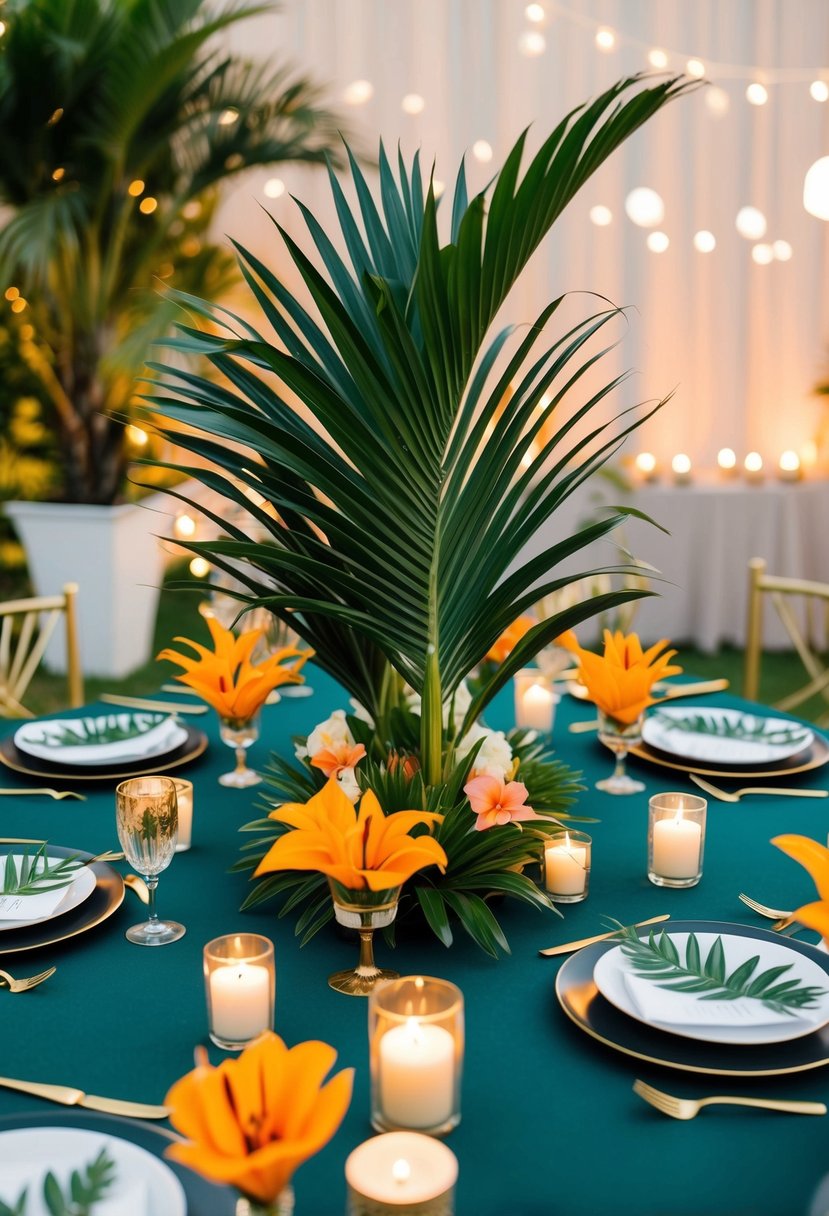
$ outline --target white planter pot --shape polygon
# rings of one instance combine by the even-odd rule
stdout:
[[[79,584],[78,609],[81,660],[84,674],[120,678],[149,660],[166,555],[157,537],[169,535],[176,509],[174,500],[158,493],[140,503],[109,506],[12,501],[4,506],[26,550],[30,574],[37,595],[57,594],[67,581]],[[46,652],[46,664],[56,672],[65,671],[65,641],[58,630]]]

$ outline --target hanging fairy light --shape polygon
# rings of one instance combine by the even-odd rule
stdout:
[[[699,79],[705,75],[705,65],[699,58],[689,58],[686,63],[686,71],[688,75]]]
[[[705,253],[712,252],[716,246],[716,239],[711,231],[705,230],[700,230],[694,236],[693,241],[694,247],[698,252]]]
[[[263,187],[263,192],[268,198],[275,199],[284,195],[286,187],[284,181],[277,177],[267,179]]]
[[[367,103],[374,96],[374,88],[371,82],[365,79],[359,79],[352,82],[344,89],[342,97],[345,104],[353,106],[359,106]]]
[[[625,211],[632,222],[641,227],[653,227],[662,222],[665,212],[664,203],[660,195],[654,190],[648,187],[637,187],[628,194],[625,203]]]
[[[744,462],[744,469],[747,480],[754,483],[759,482],[763,480],[763,460],[761,454],[755,451],[751,451],[746,456]]]
[[[717,117],[721,117],[728,113],[730,106],[730,98],[728,92],[720,87],[714,86],[706,90],[705,98],[706,106],[713,115]]]
[[[197,578],[204,578],[210,573],[211,567],[209,562],[204,558],[199,556],[194,558],[189,564],[190,573]]]
[[[829,86],[824,80],[816,80],[811,83],[809,91],[812,99],[818,102],[826,102],[829,98]]]
[[[766,88],[761,82],[753,82],[748,85],[745,92],[746,99],[752,106],[761,106],[766,104],[769,96]]]
[[[426,105],[425,100],[421,94],[417,93],[408,93],[402,98],[401,107],[405,113],[413,116],[422,113]]]
[[[752,206],[745,206],[738,211],[735,222],[738,233],[746,239],[751,240],[759,240],[765,235],[767,226],[765,217],[760,210]]]
[[[601,227],[609,226],[612,222],[613,217],[611,211],[607,206],[599,204],[592,207],[589,213],[589,218],[594,225]]]
[[[472,153],[476,160],[482,163],[489,163],[493,157],[493,150],[489,142],[483,139],[479,139],[472,145]]]
[[[717,462],[721,475],[725,477],[730,477],[734,475],[736,471],[737,461],[736,453],[730,448],[726,447],[719,450],[717,457]]]
[[[754,262],[759,265],[769,265],[774,259],[774,253],[771,245],[766,243],[758,243],[752,247],[751,255]]]
[[[659,48],[654,48],[649,51],[647,58],[651,67],[658,70],[663,70],[667,68],[669,62],[667,53],[663,50]]]
[[[539,3],[532,3],[527,5],[524,11],[525,18],[529,21],[535,24],[539,24],[544,21],[546,15],[543,6]]]
[[[787,261],[792,258],[793,250],[791,244],[787,241],[779,239],[772,242],[772,247],[774,258],[779,261]]]
[[[663,253],[668,249],[670,242],[668,235],[661,231],[654,231],[649,233],[646,242],[648,248],[651,252],[658,253]]]
[[[195,519],[187,513],[181,513],[175,518],[174,529],[175,535],[181,539],[187,539],[191,538],[196,534],[197,526]]]
[[[522,33],[518,41],[518,46],[521,53],[528,57],[537,57],[543,54],[546,49],[546,39],[540,31],[536,30],[527,30]]]
[[[829,219],[829,156],[824,156],[813,163],[805,175],[803,190],[803,204],[806,211],[817,218],[825,220]]]
[[[596,46],[601,50],[605,52],[609,52],[615,47],[616,41],[616,36],[613,30],[607,27],[602,27],[596,32],[595,39]]]
[[[634,464],[638,472],[645,481],[656,481],[658,474],[658,467],[656,458],[654,454],[648,451],[644,451],[637,454]]]

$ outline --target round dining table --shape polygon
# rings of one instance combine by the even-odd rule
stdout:
[[[673,921],[713,921],[768,928],[769,924],[738,901],[741,890],[774,907],[794,908],[815,898],[810,876],[769,842],[779,833],[799,833],[827,842],[829,799],[785,797],[785,788],[825,788],[829,766],[798,774],[781,784],[781,796],[748,796],[734,804],[709,798],[703,876],[697,887],[667,890],[647,881],[646,848],[649,796],[668,790],[700,793],[685,773],[633,759],[628,767],[646,786],[643,793],[616,797],[593,788],[613,762],[594,732],[571,733],[569,724],[594,717],[594,707],[566,695],[558,706],[552,739],[559,757],[582,774],[584,788],[572,813],[597,821],[584,827],[594,839],[589,898],[563,907],[561,916],[507,900],[495,909],[512,951],[494,960],[461,932],[447,949],[421,925],[400,923],[394,950],[377,934],[378,965],[452,980],[465,994],[466,1033],[460,1123],[445,1140],[460,1162],[454,1209],[458,1216],[816,1216],[829,1210],[815,1198],[829,1169],[829,1118],[714,1106],[687,1123],[667,1117],[642,1101],[631,1088],[637,1078],[677,1096],[737,1095],[822,1101],[829,1099],[829,1029],[817,1032],[824,1065],[780,1075],[714,1076],[658,1065],[599,1042],[565,1015],[556,996],[556,975],[569,956],[541,957],[539,950],[603,932],[610,917],[628,924],[667,913]],[[367,1000],[335,993],[327,984],[329,973],[354,964],[356,946],[329,924],[302,948],[294,932],[295,916],[267,903],[241,913],[249,875],[229,872],[247,838],[239,830],[263,814],[265,785],[236,791],[217,783],[233,762],[212,712],[186,721],[207,735],[208,749],[178,773],[194,784],[193,842],[159,877],[158,912],[187,926],[184,938],[163,948],[142,948],[127,941],[124,931],[146,911],[131,892],[108,919],[64,941],[20,952],[5,952],[0,934],[0,967],[22,977],[55,965],[55,975],[27,993],[0,990],[0,1075],[72,1086],[93,1094],[156,1104],[193,1065],[194,1047],[204,1046],[215,1064],[227,1055],[209,1041],[201,954],[208,940],[234,931],[264,934],[274,942],[276,959],[275,1030],[289,1045],[316,1038],[336,1047],[338,1064],[356,1069],[352,1103],[339,1130],[324,1150],[300,1167],[294,1179],[297,1216],[342,1216],[346,1209],[345,1160],[371,1134]],[[0,783],[7,791],[49,785],[83,791],[86,800],[0,795],[0,842],[24,837],[94,853],[116,848],[114,781],[72,786],[3,769]],[[308,669],[312,695],[286,698],[264,710],[261,737],[248,752],[251,765],[265,772],[270,752],[292,755],[293,736],[304,735],[348,698],[323,671]],[[0,1130],[66,1117],[66,1109],[0,1086]],[[127,1134],[160,1152],[168,1124],[112,1123],[113,1135]],[[200,1189],[189,1216],[218,1216],[228,1209],[227,1191]],[[513,723],[512,691],[507,687],[488,708],[487,725],[504,730]],[[725,692],[704,698],[707,706],[751,707]],[[817,935],[803,930],[797,940],[814,943]],[[113,712],[94,704],[80,713]],[[788,1044],[775,1057],[786,1067]]]

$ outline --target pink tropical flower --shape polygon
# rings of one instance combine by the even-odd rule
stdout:
[[[327,778],[338,777],[347,769],[352,769],[367,754],[364,744],[351,744],[346,741],[331,744],[333,745],[316,753],[310,760],[311,765],[321,770]]]
[[[526,805],[528,791],[523,783],[513,781],[506,783],[501,779],[490,775],[483,775],[472,778],[464,787],[473,811],[477,816],[475,829],[479,831],[513,822],[540,818],[532,808]]]

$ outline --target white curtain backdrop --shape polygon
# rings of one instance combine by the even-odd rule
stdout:
[[[604,377],[629,367],[637,374],[615,399],[618,406],[675,392],[672,402],[646,426],[630,449],[649,448],[664,463],[680,450],[689,453],[696,467],[714,465],[718,448],[757,449],[774,464],[783,448],[801,448],[819,429],[824,406],[812,390],[828,373],[826,276],[829,226],[803,211],[803,176],[813,160],[829,152],[829,107],[810,98],[809,80],[829,77],[829,4],[822,0],[571,0],[565,5],[542,3],[543,23],[530,23],[523,0],[283,0],[282,11],[242,25],[234,33],[236,49],[258,58],[289,58],[327,84],[363,149],[374,152],[379,135],[393,151],[399,141],[408,156],[420,147],[426,164],[436,161],[436,177],[450,185],[465,152],[472,189],[483,187],[523,128],[530,125],[529,148],[535,148],[565,113],[627,73],[648,69],[647,54],[652,47],[667,51],[670,71],[682,70],[691,55],[702,60],[712,85],[671,105],[623,147],[577,197],[539,251],[505,307],[506,320],[530,321],[550,298],[564,291],[594,291],[632,309],[620,348],[604,366]],[[324,172],[288,167],[278,170],[287,192],[275,201],[262,194],[267,173],[245,176],[219,216],[224,230],[287,271],[277,235],[260,208],[263,204],[295,235],[304,231],[289,195],[295,192],[335,229]],[[645,231],[625,217],[624,198],[638,184],[654,188],[666,202],[661,229],[671,242],[664,253],[648,251]],[[752,260],[752,243],[737,234],[734,217],[746,204],[759,208],[769,222],[765,242],[786,241],[792,246],[792,259],[761,265]],[[344,89],[355,80],[369,81],[374,94],[360,106],[343,104]],[[752,79],[767,80],[770,101],[760,108],[747,103],[744,89]],[[544,38],[544,53],[527,57],[519,45],[529,31]],[[603,53],[594,42],[600,24],[615,31],[615,48]],[[696,252],[692,237],[703,228],[718,242],[711,253]],[[597,228],[588,216],[596,203],[610,208],[613,223]],[[477,140],[487,140],[493,151],[491,163],[481,163],[469,152]],[[404,113],[400,101],[413,92],[424,98],[421,114]],[[583,295],[573,305],[580,316],[592,305]]]

